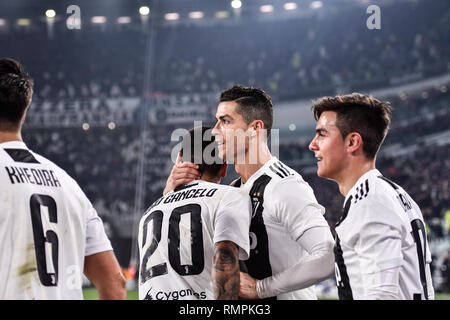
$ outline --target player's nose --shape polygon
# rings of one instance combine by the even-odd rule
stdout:
[[[314,137],[310,143],[309,146],[309,150],[314,152],[315,151],[319,150],[318,149],[318,147],[316,143],[316,138]]]

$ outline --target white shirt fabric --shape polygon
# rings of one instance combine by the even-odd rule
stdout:
[[[64,171],[47,159],[29,150],[23,142],[13,141],[0,144],[0,294],[0,299],[83,299],[82,288],[82,276],[85,256],[105,251],[112,250],[110,242],[106,236],[102,222],[96,211],[76,182]]]
[[[239,189],[224,185],[195,180],[168,193],[153,204],[142,217],[139,226],[140,273],[139,278],[139,300],[156,300],[214,300],[214,291],[212,281],[212,263],[214,252],[214,244],[221,241],[233,241],[239,248],[239,259],[247,259],[249,254],[249,232],[251,205],[248,196]]]
[[[426,282],[426,263],[431,263],[431,255],[426,238],[424,221],[419,207],[401,187],[383,177],[378,170],[374,169],[362,175],[346,196],[343,215],[336,227],[337,236],[335,249],[336,261],[336,277],[340,299],[383,299],[383,285],[387,297],[399,299],[424,299],[434,295],[431,283],[421,284],[421,279]],[[392,291],[392,279],[397,289]],[[421,247],[419,258],[417,245]]]
[[[246,183],[240,186],[252,199],[253,212],[250,230],[251,246],[250,259],[245,263],[251,276],[260,280],[282,272],[302,261],[307,261],[311,258],[309,253],[296,241],[308,230],[317,227],[329,227],[324,217],[325,209],[318,204],[312,189],[297,172],[281,162],[273,156],[261,168],[250,177]],[[313,285],[307,288],[277,295],[276,299],[289,300],[312,300],[317,299]]]

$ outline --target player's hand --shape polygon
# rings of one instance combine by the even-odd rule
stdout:
[[[172,169],[171,173],[167,180],[165,190],[164,188],[163,194],[165,195],[172,190],[181,185],[192,181],[200,178],[201,174],[198,170],[198,165],[188,162],[182,162],[180,153],[177,155],[176,163]]]
[[[240,291],[239,295],[241,298],[250,299],[259,299],[258,294],[257,296],[256,286],[257,280],[246,273],[240,272]]]

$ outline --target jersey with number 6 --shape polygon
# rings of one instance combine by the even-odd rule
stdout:
[[[196,180],[178,188],[156,201],[141,218],[139,229],[140,271],[139,284],[139,299],[148,300],[214,299],[214,293],[211,274],[214,251],[214,244],[221,241],[231,241],[239,247],[239,259],[247,259],[249,252],[250,201],[247,195],[240,190],[229,186]]]
[[[13,141],[0,144],[0,299],[83,299],[81,284],[85,256],[112,249],[104,231],[102,222],[90,202],[74,180],[64,171],[45,158],[29,150],[23,142]]]
[[[362,176],[347,194],[344,204],[343,214],[336,226],[335,256],[336,260],[336,277],[340,299],[368,299],[370,288],[376,288],[380,283],[381,276],[372,276],[393,268],[399,268],[398,291],[398,299],[428,299],[432,294],[432,284],[428,282],[425,274],[426,264],[431,262],[431,255],[428,245],[424,221],[419,207],[401,187],[386,178],[377,170],[373,169]]]

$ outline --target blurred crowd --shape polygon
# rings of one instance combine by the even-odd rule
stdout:
[[[49,38],[44,24],[23,29],[15,28],[0,34],[3,55],[21,59],[36,81],[35,99],[53,99],[116,96],[134,96],[142,94],[146,60],[152,59],[150,91],[168,94],[211,92],[219,92],[236,83],[241,83],[264,88],[278,101],[333,93],[337,90],[356,91],[363,89],[384,87],[413,78],[418,79],[447,72],[450,68],[450,11],[447,0],[421,1],[399,1],[384,7],[381,30],[368,30],[365,21],[367,17],[365,10],[356,5],[340,8],[335,12],[325,16],[318,14],[300,18],[269,21],[242,17],[239,22],[226,24],[163,24],[156,29],[152,50],[146,50],[146,36],[139,25],[107,26],[103,27],[85,25],[80,31],[69,30],[63,25],[56,25],[53,38]]]

